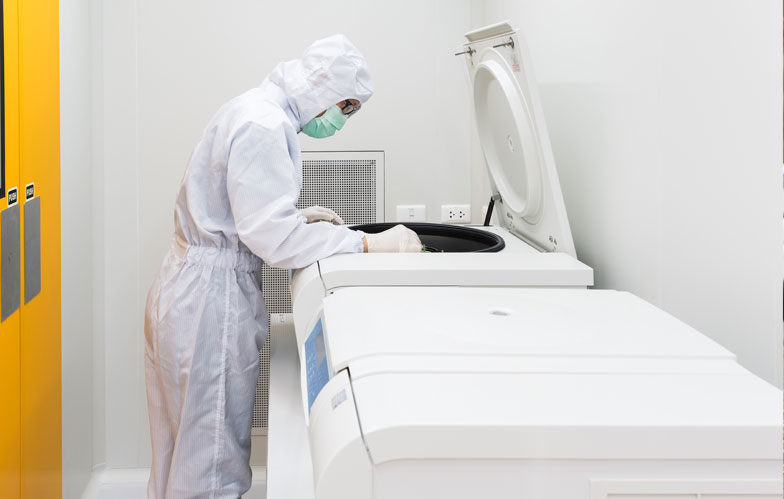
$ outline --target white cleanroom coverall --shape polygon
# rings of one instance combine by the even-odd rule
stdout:
[[[311,118],[346,98],[366,102],[373,92],[366,60],[344,35],[337,35],[315,42],[300,59],[280,63],[260,85],[223,105],[205,129],[192,154],[176,200],[174,239],[147,297],[145,320],[145,360],[147,392],[153,456],[148,492],[149,498],[237,498],[248,490],[252,481],[249,461],[253,403],[259,367],[258,353],[268,335],[266,311],[259,283],[254,274],[263,263],[282,268],[300,268],[333,254],[363,251],[362,234],[331,223],[308,223],[295,206],[302,185],[300,147],[296,135]]]

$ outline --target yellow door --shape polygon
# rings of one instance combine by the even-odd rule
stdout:
[[[22,274],[20,356],[21,390],[21,499],[48,499],[61,497],[61,316],[60,247],[59,54],[59,0],[19,0],[19,82],[20,164],[19,197],[22,208]]]
[[[20,312],[16,311],[0,322],[0,409],[0,489],[2,497],[16,498],[20,496],[20,454],[21,436],[20,413]],[[3,196],[0,200],[0,218],[7,205],[5,194],[10,186],[16,186],[19,182],[19,152],[18,57],[17,1],[4,1],[2,10],[3,22],[3,109],[5,174],[2,179]],[[6,248],[0,247],[0,253]]]
[[[3,0],[3,97],[2,101],[4,174],[2,180],[0,203],[0,497],[17,499],[57,498],[61,496],[61,432],[60,219],[59,142],[59,57],[58,0]]]

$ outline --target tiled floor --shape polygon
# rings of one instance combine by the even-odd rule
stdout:
[[[146,499],[146,484],[149,473],[149,469],[125,469],[123,470],[104,470],[96,473],[84,493],[81,499]],[[262,467],[253,467],[253,483],[248,493],[244,495],[242,499],[266,499],[266,469]]]

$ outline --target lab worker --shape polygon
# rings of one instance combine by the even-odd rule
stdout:
[[[344,35],[336,35],[313,43],[299,59],[280,63],[260,85],[224,104],[206,127],[191,156],[176,200],[174,239],[147,297],[145,320],[145,371],[153,457],[148,489],[148,498],[239,498],[251,485],[250,454],[252,415],[259,364],[258,353],[268,335],[266,310],[256,273],[264,262],[273,267],[301,268],[333,254],[359,252],[420,252],[421,244],[415,233],[401,225],[380,234],[365,234],[348,229],[337,214],[325,208],[313,207],[300,211],[295,207],[302,184],[299,132],[326,139],[341,129],[374,93],[366,60]]]

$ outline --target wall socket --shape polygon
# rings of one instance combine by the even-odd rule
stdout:
[[[467,224],[471,222],[471,209],[470,205],[441,205],[441,222],[446,223]]]
[[[396,222],[426,222],[426,209],[425,205],[396,205]]]

